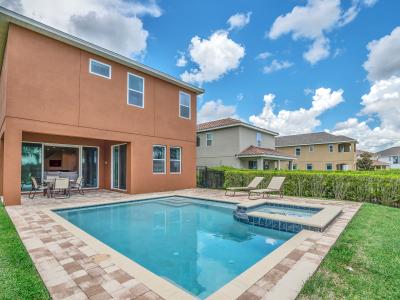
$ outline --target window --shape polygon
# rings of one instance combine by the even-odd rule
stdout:
[[[332,163],[327,163],[326,166],[326,170],[328,171],[332,171],[333,170],[333,166]]]
[[[329,152],[333,152],[334,148],[333,150],[333,145],[331,144],[328,145],[328,150]]]
[[[309,171],[313,170],[313,165],[310,163],[309,162],[306,166],[306,169]]]
[[[261,145],[262,140],[262,136],[261,133],[257,132],[256,135],[256,143],[259,148]]]
[[[127,87],[128,85],[127,98],[127,103],[130,105],[136,106],[142,108],[144,107],[144,78],[141,77],[130,73],[128,73],[128,82]]]
[[[109,79],[111,79],[111,66],[107,64],[97,61],[93,59],[90,59],[89,66],[89,73],[99,76]]]
[[[166,160],[165,157],[166,147],[162,145],[157,145],[153,146],[153,173],[156,173],[165,174],[165,164]]]
[[[251,160],[249,161],[248,162],[248,168],[251,169],[258,169],[257,164],[257,160]]]
[[[170,150],[170,173],[181,173],[181,148],[179,147],[171,147]]]
[[[211,133],[207,133],[206,136],[206,145],[208,146],[212,146],[213,140],[213,134]]]
[[[119,145],[112,145],[112,158],[111,162],[112,168],[112,189],[126,190],[127,174],[127,170],[126,166],[127,162],[127,144],[123,144]]]
[[[314,145],[310,145],[309,148],[309,152],[314,152]]]
[[[196,139],[196,146],[199,147],[200,145],[200,136],[197,136]]]
[[[295,150],[295,154],[296,156],[300,156],[301,154],[301,148],[300,147],[296,147]]]
[[[179,116],[182,118],[190,119],[191,109],[191,99],[190,95],[181,91],[179,93]]]
[[[397,156],[393,156],[393,164],[399,164],[399,157]]]
[[[293,163],[292,168],[292,170],[297,170],[298,168],[297,164],[295,163]]]

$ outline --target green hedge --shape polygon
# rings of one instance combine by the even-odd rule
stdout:
[[[331,199],[378,203],[388,205],[397,205],[400,200],[400,173],[396,172],[389,173],[373,172],[338,172],[316,171],[312,172],[308,171],[269,171],[247,170],[225,169],[225,187],[236,186],[245,186],[256,176],[261,176],[265,178],[259,187],[266,187],[273,176],[285,176],[284,195],[305,197],[326,198]]]

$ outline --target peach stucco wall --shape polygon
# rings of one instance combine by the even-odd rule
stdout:
[[[191,93],[191,120],[179,118],[179,94],[180,88],[172,84],[134,70],[14,25],[10,25],[0,84],[0,117],[4,116],[0,133],[4,141],[0,147],[3,151],[0,163],[2,174],[0,188],[5,200],[6,204],[20,204],[21,141],[31,141],[86,145],[92,144],[100,147],[100,187],[110,188],[110,148],[112,144],[124,142],[128,144],[127,193],[137,193],[170,190],[195,187],[195,141],[196,119],[196,95]],[[144,109],[127,105],[127,72],[134,73],[145,78],[145,102]],[[167,173],[163,175],[152,174],[152,146],[155,144],[167,145]],[[170,146],[182,146],[182,171],[181,175],[169,174],[168,155]],[[106,79],[89,73],[89,58],[94,58],[112,66],[112,79]]]

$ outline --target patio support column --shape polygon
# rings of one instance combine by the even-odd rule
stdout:
[[[4,134],[3,157],[3,189],[4,205],[17,205],[21,204],[21,157],[22,135],[22,130],[7,127]]]
[[[263,158],[258,158],[257,161],[257,169],[259,170],[263,170],[263,165],[264,161]]]
[[[278,160],[278,170],[280,170],[281,169],[280,164],[280,160]]]

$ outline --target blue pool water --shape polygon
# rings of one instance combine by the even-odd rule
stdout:
[[[291,217],[304,218],[309,218],[316,214],[316,213],[320,211],[320,209],[311,209],[299,207],[293,207],[277,206],[267,205],[269,204],[255,208],[254,211],[256,211],[263,212],[271,214],[277,214]]]
[[[232,215],[235,205],[180,197],[169,197],[143,201],[54,211],[70,222],[149,270],[200,298],[205,298],[230,281],[292,237],[294,234],[254,226],[235,221]]]

